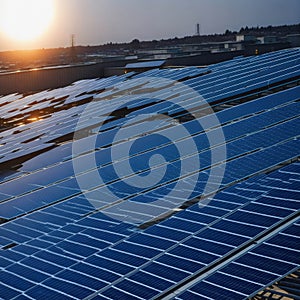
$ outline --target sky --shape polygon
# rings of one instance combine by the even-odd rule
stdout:
[[[55,12],[53,21],[45,33],[35,40],[28,42],[17,42],[0,32],[0,50],[32,49],[62,47],[69,46],[71,42],[71,34],[75,34],[75,44],[80,45],[97,45],[109,42],[129,42],[136,38],[140,40],[149,40],[166,38],[181,37],[194,34],[196,30],[196,24],[199,23],[201,27],[201,34],[222,33],[227,29],[232,30],[238,30],[242,27],[293,24],[300,23],[300,0],[53,0],[55,5]]]

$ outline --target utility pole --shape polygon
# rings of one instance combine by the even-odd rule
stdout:
[[[71,37],[71,42],[70,57],[72,63],[74,63],[78,60],[77,59],[75,44],[75,34],[72,34]]]
[[[196,36],[200,36],[200,25],[198,22],[196,25]]]

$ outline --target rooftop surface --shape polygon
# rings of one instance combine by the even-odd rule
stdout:
[[[49,90],[27,96],[16,94],[0,97],[0,299],[7,299],[185,299],[247,299],[299,269],[300,231],[300,164],[299,159],[300,137],[300,49],[296,48],[246,58],[241,57],[204,68],[191,67],[170,69],[155,69],[140,74],[132,73],[107,78],[78,81],[67,87]]]

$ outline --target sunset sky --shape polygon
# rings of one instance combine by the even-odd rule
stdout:
[[[52,0],[54,5],[54,12],[53,17],[49,25],[39,37],[30,40],[20,41],[10,36],[0,28],[0,50],[29,49],[35,48],[62,47],[70,45],[70,34],[76,34],[76,45],[96,45],[111,42],[117,42],[130,41],[135,38],[142,40],[149,40],[194,35],[196,23],[201,23],[201,34],[214,33],[223,33],[226,29],[237,30],[243,26],[256,26],[292,24],[300,23],[300,0],[294,0],[163,0]]]

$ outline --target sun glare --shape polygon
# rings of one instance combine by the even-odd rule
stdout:
[[[5,34],[11,38],[20,41],[28,41],[33,40],[43,34],[49,26],[52,20],[54,13],[54,5],[53,0],[0,0],[0,30]]]

